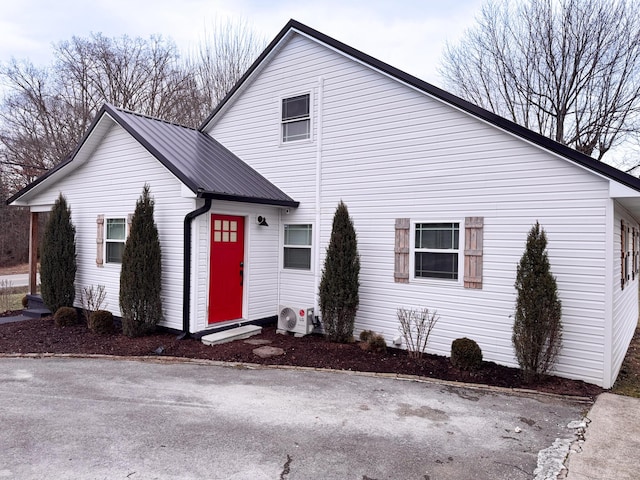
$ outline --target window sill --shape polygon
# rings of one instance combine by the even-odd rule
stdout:
[[[457,279],[446,279],[432,278],[418,277],[412,276],[409,280],[409,284],[413,283],[416,284],[422,284],[440,286],[449,287],[453,287],[458,286],[463,287],[463,283],[460,277]]]

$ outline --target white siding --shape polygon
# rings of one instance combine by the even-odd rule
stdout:
[[[612,346],[611,375],[612,382],[616,378],[626,354],[627,349],[638,323],[638,301],[639,275],[633,272],[632,261],[630,261],[630,278],[622,290],[621,285],[621,219],[631,228],[635,228],[640,234],[638,223],[616,202],[614,222],[614,239],[613,268],[614,272],[613,305],[613,321],[611,335]],[[613,385],[605,385],[609,387]]]
[[[125,218],[135,210],[135,205],[145,183],[149,184],[151,194],[155,201],[154,219],[158,228],[162,254],[162,298],[165,318],[162,325],[178,329],[182,329],[183,227],[184,215],[194,208],[194,200],[180,197],[181,183],[122,128],[114,125],[88,161],[31,201],[32,205],[52,205],[61,191],[65,196],[72,212],[72,220],[76,228],[77,265],[76,286],[76,305],[80,307],[80,292],[83,287],[94,285],[104,285],[107,293],[106,309],[119,316],[119,285],[120,265],[107,263],[101,268],[96,265],[96,254],[97,216]]]
[[[516,266],[524,249],[528,230],[538,219],[548,234],[550,259],[563,304],[564,343],[556,373],[602,385],[604,373],[605,259],[608,181],[408,87],[301,36],[294,36],[212,126],[211,135],[302,204],[286,221],[312,222],[315,217],[316,160],[322,159],[321,204],[320,244],[315,251],[323,257],[328,242],[334,210],[340,199],[346,202],[356,227],[362,259],[360,307],[356,323],[357,329],[372,329],[383,334],[389,342],[398,335],[397,307],[427,307],[437,310],[440,317],[427,350],[448,356],[453,339],[467,335],[480,343],[485,359],[516,366],[511,340]],[[412,280],[410,284],[393,283],[394,253],[394,219],[408,216],[413,221],[463,221],[466,216],[484,217],[484,277],[482,290],[465,289],[453,282]],[[307,91],[314,97],[312,141],[280,146],[279,137],[279,99]],[[313,272],[304,277],[280,276],[281,297],[299,300],[316,298]],[[322,109],[321,123],[316,114]]]
[[[196,242],[194,249],[194,283],[191,288],[197,302],[192,312],[191,331],[201,331],[208,327],[209,271],[210,267],[210,220],[213,213],[241,216],[245,218],[245,249],[243,320],[256,320],[277,315],[278,300],[279,222],[280,210],[269,206],[218,201],[214,200],[209,213],[197,217],[194,222],[194,238]],[[259,214],[267,218],[268,227],[257,225],[256,218]]]

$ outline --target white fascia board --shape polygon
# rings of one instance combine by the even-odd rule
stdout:
[[[610,178],[609,187],[609,194],[611,198],[640,198],[640,192],[637,191]]]
[[[44,204],[40,204],[42,205],[31,205],[30,207],[30,211],[34,213],[48,212],[52,210],[53,204],[48,205]]]

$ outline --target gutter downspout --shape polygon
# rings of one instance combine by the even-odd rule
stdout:
[[[191,253],[192,247],[191,243],[192,237],[192,233],[191,224],[193,219],[209,211],[211,206],[212,198],[204,198],[205,202],[203,206],[188,213],[184,219],[184,235],[183,258],[183,331],[177,339],[185,339],[190,338],[189,325],[190,321],[191,269]]]
[[[321,204],[322,182],[322,167],[323,145],[323,115],[324,77],[320,76],[318,80],[317,111],[317,119],[316,123],[317,127],[316,146],[317,146],[316,155],[315,175],[316,179],[315,192],[315,227],[314,244],[315,248],[314,277],[314,325],[320,316],[319,305],[319,286],[321,278],[320,246],[321,234]]]

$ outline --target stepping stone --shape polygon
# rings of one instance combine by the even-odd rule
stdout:
[[[273,342],[271,340],[263,339],[249,339],[251,340],[246,340],[243,342],[248,344],[255,345],[265,345]]]
[[[235,340],[244,339],[261,333],[262,327],[254,325],[246,325],[244,326],[238,327],[207,335],[202,337],[201,340],[205,345],[213,345],[230,342]]]
[[[276,356],[283,355],[284,351],[282,348],[269,346],[263,346],[253,350],[253,353],[261,358],[268,358]]]

